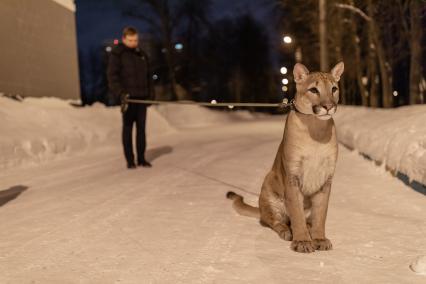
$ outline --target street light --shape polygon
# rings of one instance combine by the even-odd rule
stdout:
[[[283,39],[284,43],[289,44],[292,42],[292,38],[289,36],[284,36]]]
[[[182,43],[176,43],[175,45],[175,49],[179,51],[181,51],[183,48],[184,47]]]

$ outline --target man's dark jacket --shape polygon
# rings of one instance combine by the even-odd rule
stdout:
[[[125,94],[129,94],[130,98],[143,99],[152,99],[151,77],[149,71],[149,63],[147,54],[139,48],[132,49],[125,46],[124,44],[120,43],[112,49],[110,56],[107,73],[109,89],[114,95],[119,96]]]

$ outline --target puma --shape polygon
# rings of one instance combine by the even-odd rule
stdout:
[[[310,73],[304,65],[298,63],[294,66],[293,73],[297,91],[295,96],[293,109],[288,114],[285,125],[284,134],[271,170],[266,176],[263,183],[259,199],[259,207],[254,207],[244,203],[243,197],[233,192],[228,192],[227,197],[233,201],[233,207],[242,215],[259,218],[262,225],[270,227],[283,239],[291,242],[291,247],[295,252],[309,253],[319,250],[332,250],[332,243],[326,238],[325,227],[330,191],[338,154],[338,147],[335,126],[332,116],[336,111],[339,98],[338,82],[344,70],[344,65],[341,61],[329,73],[319,72]]]

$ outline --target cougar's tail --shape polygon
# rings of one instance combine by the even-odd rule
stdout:
[[[245,203],[242,196],[231,191],[227,193],[226,197],[229,199],[233,200],[233,208],[241,215],[260,219],[260,212],[258,207],[251,206]]]

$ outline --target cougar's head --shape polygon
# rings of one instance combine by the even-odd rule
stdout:
[[[294,66],[293,73],[297,91],[295,98],[295,105],[297,110],[305,114],[315,115],[319,119],[328,121],[336,111],[339,98],[339,89],[338,82],[344,70],[344,63],[340,62],[329,73],[321,72],[316,72],[310,73],[308,69],[302,64],[298,63]]]

